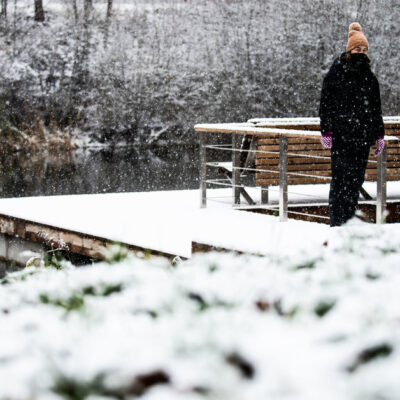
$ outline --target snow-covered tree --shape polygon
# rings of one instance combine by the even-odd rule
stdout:
[[[400,84],[396,76],[400,57],[395,44],[399,34],[400,3],[396,0],[379,1],[327,0],[311,1],[273,0],[269,1],[223,0],[186,1],[181,0],[111,1],[72,0],[63,2],[55,0],[45,4],[47,23],[38,30],[36,24],[27,17],[31,11],[18,2],[12,16],[14,23],[1,25],[4,47],[0,49],[0,77],[0,99],[3,111],[2,120],[8,120],[22,128],[39,118],[47,125],[52,121],[60,127],[72,125],[91,132],[102,141],[123,139],[133,143],[151,141],[157,136],[173,140],[194,141],[193,125],[197,122],[243,121],[252,117],[317,116],[322,78],[334,59],[345,49],[349,23],[357,20],[361,23],[369,42],[373,68],[380,80],[384,115],[399,114]]]

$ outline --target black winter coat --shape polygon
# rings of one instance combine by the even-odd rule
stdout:
[[[335,60],[323,82],[320,105],[321,133],[333,132],[333,145],[337,148],[344,147],[356,143],[374,144],[377,138],[384,136],[384,128],[382,116],[380,94],[378,80],[370,68],[369,58],[363,54],[351,54],[350,58],[344,53]]]

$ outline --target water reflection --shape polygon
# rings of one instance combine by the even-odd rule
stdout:
[[[0,197],[6,197],[38,196],[43,195],[98,193],[160,190],[191,189],[198,188],[198,148],[193,146],[165,146],[148,148],[133,148],[90,150],[70,152],[62,151],[42,151],[9,153],[3,152],[0,156]]]

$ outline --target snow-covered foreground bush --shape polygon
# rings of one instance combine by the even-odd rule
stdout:
[[[336,230],[327,244],[308,254],[299,251],[296,257],[261,257],[211,253],[197,256],[174,267],[162,259],[145,260],[131,259],[115,264],[99,264],[91,267],[57,270],[32,268],[6,276],[0,286],[0,399],[125,399],[139,397],[146,400],[163,399],[247,399],[333,399],[400,399],[399,365],[400,329],[400,233],[397,226],[378,227],[362,224]]]

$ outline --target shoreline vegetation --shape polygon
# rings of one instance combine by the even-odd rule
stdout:
[[[28,126],[20,129],[14,126],[10,125],[1,128],[0,133],[0,142],[3,148],[6,148],[14,152],[21,151],[31,151],[55,149],[69,151],[78,149],[80,147],[77,142],[78,132],[69,127],[59,130],[56,125],[52,124],[47,128],[40,119],[38,119],[33,127]]]

